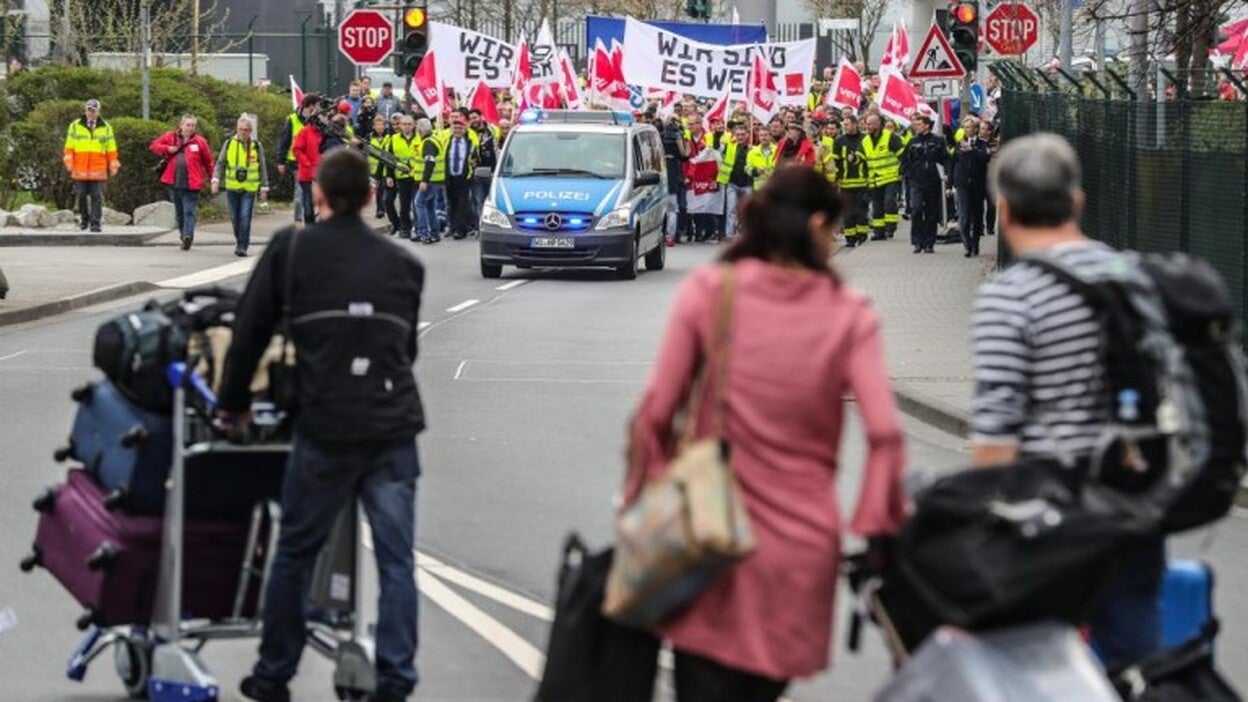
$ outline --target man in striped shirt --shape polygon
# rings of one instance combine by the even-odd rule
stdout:
[[[1092,273],[1119,260],[1117,251],[1084,237],[1077,223],[1085,198],[1081,189],[1079,161],[1070,145],[1057,135],[1043,134],[1017,139],[1003,148],[988,175],[1004,238],[1019,261],[982,284],[974,307],[971,324],[975,387],[972,409],[972,463],[977,466],[1004,465],[1024,453],[1057,456],[1071,465],[1089,455],[1111,413],[1106,391],[1099,320],[1082,296],[1047,271],[1027,262],[1028,256],[1043,255],[1059,258],[1075,270]],[[1109,665],[1134,661],[1160,648],[1159,588],[1165,560],[1164,536],[1137,547],[1129,556],[1090,623],[1095,647]]]

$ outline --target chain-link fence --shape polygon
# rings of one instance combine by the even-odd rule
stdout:
[[[1164,86],[1161,100],[1156,99],[1154,83],[1150,87],[1151,96],[1133,95],[1121,74],[1047,76],[998,65],[994,71],[1003,82],[1000,112],[1004,139],[1044,131],[1063,135],[1077,149],[1083,168],[1083,184],[1088,200],[1081,224],[1088,235],[1116,247],[1150,251],[1184,251],[1207,259],[1224,278],[1239,309],[1248,322],[1248,101],[1217,99],[1217,81],[1238,80],[1231,73],[1202,76],[1211,94],[1197,97]]]

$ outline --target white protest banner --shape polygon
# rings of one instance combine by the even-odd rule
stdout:
[[[530,81],[534,84],[542,85],[547,84],[557,84],[561,82],[559,59],[559,50],[556,44],[548,22],[544,20],[540,28],[537,38],[529,47],[531,71]]]
[[[438,56],[440,78],[448,85],[465,94],[483,81],[491,88],[505,88],[510,86],[519,53],[516,47],[484,34],[438,22],[430,22],[430,38],[429,53]]]
[[[624,76],[629,84],[674,91],[680,93],[715,98],[727,92],[735,99],[745,99],[753,55],[761,54],[777,87],[779,106],[797,106],[806,104],[816,52],[815,39],[784,43],[750,44],[725,46],[701,43],[630,18],[626,19],[623,68]]]

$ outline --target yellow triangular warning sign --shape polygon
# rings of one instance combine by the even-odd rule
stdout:
[[[965,69],[955,55],[947,39],[934,22],[920,47],[908,76],[914,78],[961,78],[966,74]]]

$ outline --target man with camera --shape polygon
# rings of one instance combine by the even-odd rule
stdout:
[[[227,430],[247,425],[253,374],[283,314],[287,314],[296,351],[294,440],[283,483],[281,532],[268,583],[259,663],[240,686],[244,697],[262,702],[289,702],[288,681],[295,675],[305,642],[305,606],[311,572],[337,515],[353,500],[360,499],[369,520],[379,575],[380,596],[375,636],[376,689],[368,699],[374,702],[402,702],[416,687],[418,593],[413,579],[416,481],[420,473],[416,437],[426,426],[413,368],[417,353],[418,316],[424,280],[424,266],[408,251],[373,231],[360,212],[373,201],[367,157],[355,149],[336,149],[325,154],[316,173],[311,195],[322,219],[299,232],[289,227],[278,232],[262,255],[238,305],[220,396],[220,424]]]
[[[219,192],[222,179],[224,178],[233,232],[236,242],[235,255],[246,256],[250,240],[250,230],[254,206],[258,195],[261,201],[266,200],[269,190],[269,184],[263,148],[259,142],[253,138],[254,124],[247,114],[238,119],[235,135],[227,139],[219,154],[211,183],[211,190],[214,195]]]
[[[673,243],[680,242],[682,232],[688,233],[689,227],[687,207],[687,187],[683,171],[683,167],[690,155],[690,146],[685,136],[680,116],[675,114],[662,125],[661,137],[666,165],[668,197],[667,220],[665,226],[668,240]]]

